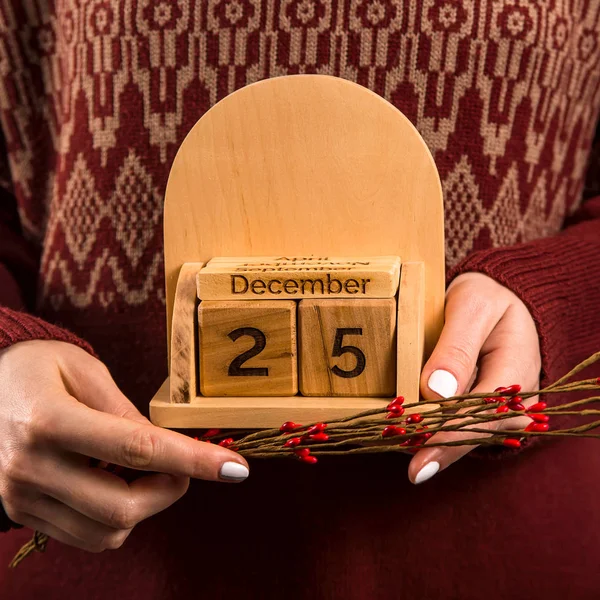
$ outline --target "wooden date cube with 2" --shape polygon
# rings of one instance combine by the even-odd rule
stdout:
[[[200,391],[203,396],[294,396],[298,389],[296,337],[296,304],[292,301],[236,301],[230,302],[202,301],[198,309]]]
[[[300,392],[306,396],[394,396],[396,389],[396,324],[397,310],[395,298],[371,300],[304,300],[299,303],[300,374]]]

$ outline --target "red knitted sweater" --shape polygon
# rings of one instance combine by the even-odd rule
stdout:
[[[166,374],[165,309],[161,225],[163,195],[171,162],[187,131],[211,105],[237,88],[263,78],[291,73],[324,73],[358,81],[391,101],[412,120],[432,151],[443,181],[446,206],[447,262],[452,276],[465,271],[483,271],[517,293],[532,311],[542,343],[544,376],[555,379],[600,346],[600,197],[583,200],[587,169],[593,184],[600,163],[591,158],[593,134],[600,110],[600,9],[594,0],[536,2],[532,0],[206,0],[88,0],[0,0],[0,120],[4,138],[0,207],[0,348],[28,339],[56,339],[93,347],[127,395],[143,410]],[[120,551],[93,556],[52,542],[46,555],[35,555],[14,572],[1,570],[30,532],[13,532],[0,538],[0,597],[5,598],[183,598],[402,598],[598,598],[600,519],[598,510],[600,454],[594,442],[579,440],[541,445],[499,461],[463,460],[419,488],[408,484],[404,456],[331,460],[313,469],[286,463],[253,463],[251,478],[240,487],[194,482],[187,496],[170,509],[140,525]]]

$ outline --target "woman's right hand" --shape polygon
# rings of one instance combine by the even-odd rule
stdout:
[[[79,347],[57,341],[27,341],[0,351],[0,498],[8,516],[14,521],[42,532],[59,541],[93,552],[119,548],[137,524],[171,505],[186,493],[190,477],[208,480],[236,482],[244,480],[248,474],[247,462],[239,455],[219,446],[196,441],[184,435],[157,427],[144,417],[120,391],[104,365]],[[90,467],[90,458],[138,470],[151,472],[130,483],[103,469]]]

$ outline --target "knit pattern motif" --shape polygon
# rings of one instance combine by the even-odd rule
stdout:
[[[6,139],[12,182],[26,233],[42,250],[38,305],[47,314],[86,309],[121,310],[164,305],[161,222],[163,196],[171,162],[186,133],[210,106],[236,89],[263,78],[294,73],[320,73],[342,77],[369,87],[401,109],[414,123],[435,156],[445,191],[448,266],[454,265],[475,249],[508,245],[553,234],[579,202],[594,129],[600,105],[600,12],[595,2],[587,0],[387,0],[174,0],[77,1],[73,0],[0,1],[0,118]]]

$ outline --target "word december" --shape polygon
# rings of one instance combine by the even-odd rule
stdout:
[[[231,278],[231,294],[236,295],[250,294],[261,295],[267,291],[272,294],[276,295],[284,293],[289,295],[304,294],[345,294],[367,294],[367,286],[371,279],[348,279],[344,281],[334,278],[328,273],[325,278],[309,279],[271,279],[265,280],[258,278],[249,280],[247,276],[234,274]]]

